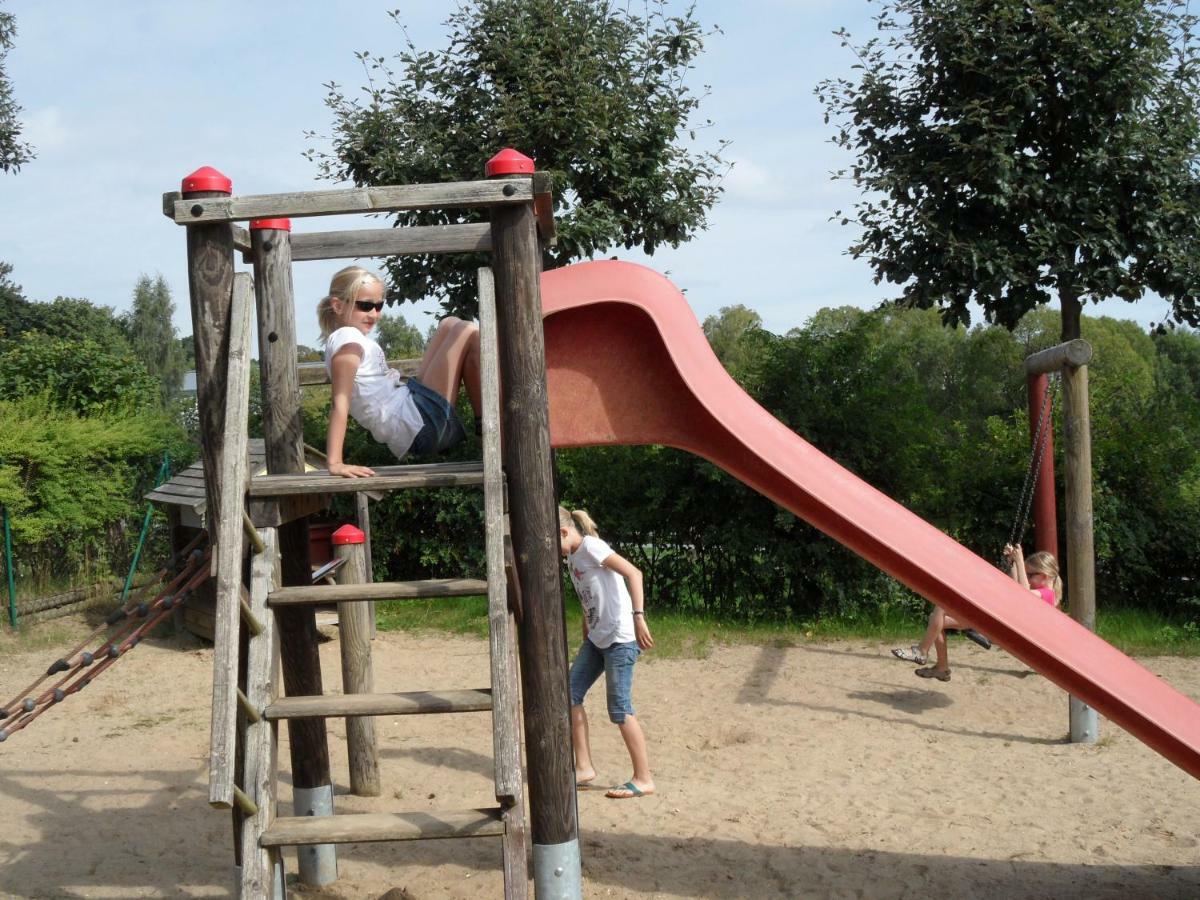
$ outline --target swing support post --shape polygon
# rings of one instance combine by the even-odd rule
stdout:
[[[1047,349],[1027,358],[1024,365],[1032,387],[1033,377],[1059,369],[1062,377],[1066,490],[1065,518],[1067,545],[1067,584],[1070,615],[1090,631],[1095,631],[1095,574],[1092,485],[1092,459],[1087,365],[1092,355],[1092,347],[1085,341],[1077,339]],[[1096,711],[1072,696],[1069,702],[1070,738],[1072,743],[1094,743],[1098,738],[1098,719]],[[1039,546],[1041,550],[1041,532],[1039,527]]]

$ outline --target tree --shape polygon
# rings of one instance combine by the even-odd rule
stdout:
[[[702,100],[685,85],[685,77],[703,46],[705,33],[690,9],[680,17],[667,14],[665,0],[648,0],[644,16],[602,0],[465,0],[447,20],[448,40],[445,50],[420,51],[408,40],[394,72],[382,56],[359,55],[371,78],[365,104],[348,98],[333,84],[326,100],[334,115],[333,153],[309,152],[325,177],[367,185],[480,179],[486,159],[505,146],[517,147],[552,177],[559,246],[548,250],[543,263],[549,269],[617,246],[640,247],[648,254],[663,245],[677,246],[705,227],[707,213],[720,193],[721,151],[688,150],[680,136],[696,139],[691,120]],[[475,254],[405,257],[388,263],[395,299],[440,296],[448,312],[471,315],[476,307],[475,269],[484,262]],[[481,212],[433,211],[399,214],[397,225],[483,221]]]
[[[1173,322],[1200,323],[1200,98],[1200,64],[1192,34],[1195,19],[1172,0],[1118,0],[1102,5],[1086,0],[885,0],[876,22],[882,35],[855,47],[845,29],[837,33],[858,55],[859,80],[831,79],[818,85],[818,95],[838,129],[833,142],[859,155],[848,176],[865,192],[853,212],[835,215],[864,229],[850,254],[869,259],[877,279],[903,286],[901,302],[921,308],[937,307],[946,322],[969,323],[969,301],[981,303],[986,319],[1012,328],[1025,312],[1057,295],[1062,309],[1062,339],[1078,338],[1082,304],[1114,296],[1133,302],[1151,289],[1170,301]]]
[[[17,120],[22,108],[16,103],[4,66],[7,53],[12,47],[16,31],[15,17],[10,13],[0,11],[0,172],[18,172],[21,165],[33,159],[33,148],[21,140],[22,124]]]
[[[375,340],[383,351],[387,359],[408,359],[421,357],[426,342],[417,327],[408,323],[403,315],[381,315],[376,326]]]
[[[180,348],[177,333],[172,321],[175,309],[170,290],[163,277],[159,275],[154,279],[142,274],[136,283],[131,311],[122,318],[122,323],[131,346],[149,373],[160,381],[162,401],[165,405],[178,393],[182,384],[187,362]]]
[[[728,371],[736,377],[743,369],[752,350],[743,339],[751,332],[762,328],[762,320],[758,313],[738,303],[738,305],[720,308],[719,314],[706,317],[703,323],[703,331],[714,353]]]

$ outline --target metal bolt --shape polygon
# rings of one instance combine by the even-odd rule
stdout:
[[[191,214],[195,217],[199,217],[203,213],[204,209],[201,204],[194,204],[190,210]]]
[[[503,195],[507,197],[511,197],[516,193],[516,189],[515,185],[511,184],[505,184],[502,190]]]
[[[263,252],[270,252],[273,248],[273,243],[266,239],[263,243]]]
[[[564,873],[563,867],[557,867],[554,871],[554,875],[557,877],[561,877]]]
[[[275,331],[268,334],[268,343],[275,343],[278,339],[278,335]]]

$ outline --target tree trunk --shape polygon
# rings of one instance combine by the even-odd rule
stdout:
[[[1061,339],[1063,343],[1081,338],[1081,319],[1082,305],[1078,293],[1074,285],[1061,285],[1059,291],[1061,310]]]

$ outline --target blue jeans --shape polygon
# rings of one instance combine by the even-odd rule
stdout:
[[[446,399],[414,377],[407,379],[407,386],[424,423],[411,445],[409,452],[420,457],[433,456],[462,442],[465,438],[465,432],[454,408]]]
[[[619,725],[623,724],[627,715],[635,715],[631,699],[634,666],[641,651],[636,642],[615,643],[606,648],[598,648],[590,640],[585,639],[570,669],[569,682],[571,702],[573,706],[582,705],[585,695],[601,674],[605,674],[607,707],[610,721]]]

